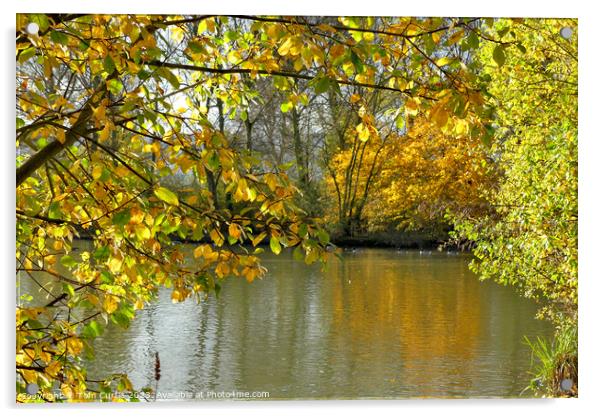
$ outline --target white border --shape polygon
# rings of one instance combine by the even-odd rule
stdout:
[[[561,416],[585,414],[594,407],[601,388],[602,372],[600,361],[601,275],[595,261],[600,249],[598,242],[602,235],[600,224],[601,136],[596,121],[600,119],[600,49],[600,18],[590,0],[528,2],[523,0],[485,1],[434,0],[424,1],[382,0],[357,1],[331,0],[257,0],[184,1],[116,0],[91,2],[67,0],[46,1],[20,0],[2,6],[4,40],[2,44],[3,58],[1,84],[3,98],[1,115],[5,134],[1,142],[2,167],[5,171],[1,181],[3,201],[2,230],[3,281],[2,296],[2,358],[1,381],[2,405],[10,414],[59,416],[85,413],[91,416],[106,415],[107,411],[119,415],[138,413],[148,416],[162,416],[172,409],[179,414],[216,416],[238,414],[249,416],[336,414],[363,416],[369,413],[398,416],[415,414],[477,416],[506,416],[517,413],[530,415]],[[149,13],[175,14],[180,13],[219,14],[350,15],[571,17],[579,17],[579,234],[580,326],[579,330],[580,370],[579,378],[580,398],[575,400],[468,400],[344,401],[201,403],[126,405],[111,404],[102,408],[97,405],[64,405],[41,407],[15,407],[14,402],[14,250],[14,180],[15,176],[14,141],[14,29],[16,12]]]

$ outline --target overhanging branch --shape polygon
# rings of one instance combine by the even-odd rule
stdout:
[[[77,119],[70,129],[68,129],[65,135],[65,141],[62,143],[56,139],[33,155],[17,168],[16,173],[16,185],[17,187],[50,159],[57,155],[59,152],[69,146],[77,140],[77,138],[85,134],[87,128],[87,124],[93,113],[93,109],[104,96],[105,91],[104,84],[90,97],[87,103],[83,106]]]
[[[147,65],[168,68],[217,74],[255,74],[288,77],[298,79],[312,80],[316,77],[310,75],[299,73],[283,71],[255,70],[240,68],[215,68],[199,66],[195,65],[166,62],[155,60],[147,62]],[[414,96],[410,90],[406,89],[402,90],[395,88],[376,84],[364,83],[336,78],[332,80],[339,84],[381,90],[386,90],[404,94],[410,97]],[[431,99],[429,96],[423,98]]]

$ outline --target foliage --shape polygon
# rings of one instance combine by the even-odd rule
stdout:
[[[478,259],[472,266],[484,278],[494,278],[501,283],[517,287],[525,296],[541,300],[547,306],[540,312],[560,322],[568,319],[576,324],[577,290],[577,84],[576,34],[570,41],[557,35],[564,25],[575,27],[575,22],[560,20],[528,21],[517,23],[516,34],[526,50],[506,54],[506,65],[500,69],[495,66],[485,67],[492,80],[488,89],[497,108],[497,127],[492,152],[496,157],[495,166],[504,172],[496,189],[483,191],[491,207],[490,213],[481,217],[465,217],[457,223],[459,234],[477,243],[474,252]],[[483,50],[483,59],[487,59],[492,47]]]
[[[578,366],[577,327],[570,325],[559,328],[554,341],[550,342],[538,337],[535,341],[525,339],[532,351],[535,370],[529,389],[538,394],[549,397],[572,397],[577,395],[578,389]],[[567,386],[563,386],[563,380]]]
[[[466,125],[459,120],[452,133],[444,133],[425,116],[413,120],[406,134],[389,141],[383,154],[382,166],[374,182],[373,191],[366,210],[366,218],[369,226],[373,229],[393,224],[402,229],[446,228],[446,212],[461,212],[475,215],[483,210],[484,203],[479,194],[480,188],[490,188],[493,181],[491,173],[487,171],[487,152],[481,141],[466,134]]]
[[[504,60],[495,57],[499,46],[490,45],[481,51],[480,60],[487,62],[492,53],[496,65],[486,65],[483,72],[492,79],[488,88],[491,104],[496,106],[495,135],[492,144],[492,154],[495,158],[494,169],[502,171],[499,183],[492,189],[481,191],[491,207],[485,216],[455,216],[456,236],[475,242],[473,269],[484,279],[493,279],[505,285],[512,285],[524,295],[541,303],[539,316],[551,319],[557,326],[556,341],[549,347],[541,342],[532,344],[535,354],[541,358],[542,366],[538,372],[542,388],[549,396],[559,394],[556,374],[565,375],[564,364],[575,369],[567,371],[570,376],[576,375],[577,273],[577,50],[576,21],[561,19],[519,21],[511,25],[505,20],[498,21],[498,28],[511,27],[522,47],[518,50],[504,49]],[[559,35],[562,27],[570,27],[576,33],[566,40]],[[567,334],[574,335],[569,344],[563,344]]]

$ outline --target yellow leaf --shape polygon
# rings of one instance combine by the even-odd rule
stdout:
[[[462,38],[464,34],[464,30],[461,29],[459,30],[449,37],[448,42],[447,40],[448,45],[452,45],[458,42]]]
[[[93,110],[93,115],[96,120],[99,124],[104,124],[106,121],[106,108],[105,106],[101,104],[100,106]]]
[[[138,224],[143,222],[145,215],[145,213],[138,207],[133,207],[130,211],[130,218],[129,223],[134,224]]]
[[[277,39],[279,32],[279,25],[275,24],[270,24],[272,25],[267,26],[267,34],[269,38]]]
[[[221,278],[226,276],[230,271],[230,267],[228,263],[224,262],[219,262],[216,267],[215,270],[217,276]]]
[[[103,302],[103,310],[109,314],[113,313],[117,309],[119,301],[119,298],[113,295],[109,294],[107,294],[104,299]]]
[[[93,169],[92,174],[93,179],[97,180],[101,177],[103,172],[103,168],[102,165],[95,165]]]
[[[257,236],[254,239],[253,237],[252,243],[254,247],[258,245],[266,236],[266,234],[264,231]]]
[[[363,123],[359,123],[356,127],[356,131],[358,134],[359,139],[364,142],[368,140],[370,136],[370,131],[368,127]]]
[[[56,133],[56,137],[59,142],[64,144],[66,139],[65,132],[63,129],[57,129]]]
[[[79,354],[83,348],[83,343],[79,338],[75,337],[70,337],[66,339],[66,344],[67,352],[72,355],[75,356],[79,355]]]
[[[47,366],[46,366],[45,370],[46,374],[47,374],[53,378],[55,378],[58,374],[62,367],[62,366],[61,362],[57,361],[53,361]]]
[[[21,370],[21,373],[26,382],[30,383],[34,383],[37,382],[38,375],[36,371],[32,370],[24,369],[25,370]]]
[[[329,54],[332,58],[336,58],[344,53],[345,49],[343,45],[337,43],[330,49],[330,53]]]
[[[99,305],[99,300],[97,296],[91,293],[87,293],[89,294],[86,294],[86,298],[92,305],[97,306]]]
[[[435,108],[431,115],[431,116],[433,120],[439,128],[440,128],[444,127],[447,123],[449,116],[449,115],[443,106],[438,106],[440,107]]]
[[[293,45],[293,42],[292,37],[290,37],[285,40],[285,41],[278,49],[278,54],[279,54],[282,56],[288,55],[289,51]]]
[[[147,227],[143,224],[139,224],[135,226],[135,233],[139,240],[147,240],[151,238],[151,232],[148,227]]]
[[[205,249],[205,245],[201,245],[201,246],[196,247],[193,252],[193,254],[194,258],[198,258],[202,256],[203,256]]]
[[[68,399],[70,399],[74,398],[74,392],[72,388],[67,384],[63,383],[62,385],[61,383],[61,391],[64,396]]]
[[[212,231],[211,229],[210,236],[211,238],[217,246],[221,246],[222,245],[224,241],[223,237],[220,232],[215,229],[213,229]]]
[[[210,32],[215,32],[215,23],[213,19],[206,19],[205,22],[206,20],[207,27]]]
[[[441,57],[443,58],[439,58],[436,62],[437,66],[444,66],[449,64],[454,61],[454,58],[450,57]]]
[[[275,191],[275,189],[277,185],[277,176],[271,173],[267,173],[265,177],[265,183],[267,184],[271,191]]]
[[[103,129],[100,131],[99,136],[99,141],[102,141],[100,142],[107,140],[110,134],[111,130],[111,128],[110,123],[106,123]]]
[[[405,106],[406,110],[408,114],[414,116],[418,114],[418,102],[416,98],[411,98],[406,101]]]
[[[113,257],[109,260],[109,270],[113,273],[117,273],[121,271],[122,263],[123,263],[122,259],[121,259]]]
[[[252,282],[256,277],[260,275],[260,271],[255,268],[249,267],[245,267],[242,272],[248,282]]]
[[[48,351],[41,349],[40,350],[39,355],[40,359],[47,363],[50,363],[52,360],[52,355]]]
[[[173,304],[174,303],[181,302],[185,300],[187,296],[187,294],[186,290],[182,289],[174,289],[171,296]]]
[[[364,32],[363,35],[363,39],[368,42],[372,42],[374,39],[374,33],[370,32]]]
[[[154,190],[154,194],[161,200],[167,203],[172,205],[177,206],[179,205],[179,201],[177,196],[172,191],[168,189],[163,187],[160,187]]]
[[[229,226],[229,235],[236,239],[239,239],[241,235],[241,231],[238,225],[234,223],[231,223]]]

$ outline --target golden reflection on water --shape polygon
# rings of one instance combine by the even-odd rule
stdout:
[[[468,269],[468,256],[439,254],[421,255],[417,252],[399,253],[393,250],[363,250],[346,254],[343,261],[332,261],[326,271],[294,261],[288,252],[277,257],[266,254],[263,261],[269,271],[265,279],[249,284],[243,279],[226,279],[219,300],[212,297],[200,304],[189,301],[179,304],[172,304],[169,290],[161,291],[158,301],[139,313],[131,327],[125,330],[112,326],[95,342],[96,358],[88,362],[90,377],[101,377],[114,372],[127,372],[137,388],[153,385],[154,351],[161,353],[162,374],[159,389],[164,392],[198,392],[208,390],[270,391],[270,398],[327,398],[510,397],[519,395],[529,380],[530,353],[522,338],[549,335],[551,330],[545,323],[533,319],[536,305],[491,282],[480,282]]]
[[[462,373],[462,367],[457,367],[453,364],[469,364],[473,360],[478,339],[482,334],[481,301],[478,282],[467,282],[467,275],[463,264],[451,263],[445,258],[418,258],[404,264],[398,264],[382,258],[381,254],[368,252],[359,259],[333,265],[326,277],[335,283],[332,291],[333,307],[333,324],[342,343],[347,343],[353,346],[372,345],[374,354],[387,354],[382,350],[395,349],[402,367],[403,384],[420,388],[423,396],[437,395],[438,383],[442,371],[452,380]],[[438,276],[439,268],[432,268],[433,259],[437,262],[445,261],[447,274],[455,276],[453,282]],[[448,364],[441,370],[435,365],[442,360]],[[392,382],[398,382],[396,377]]]

